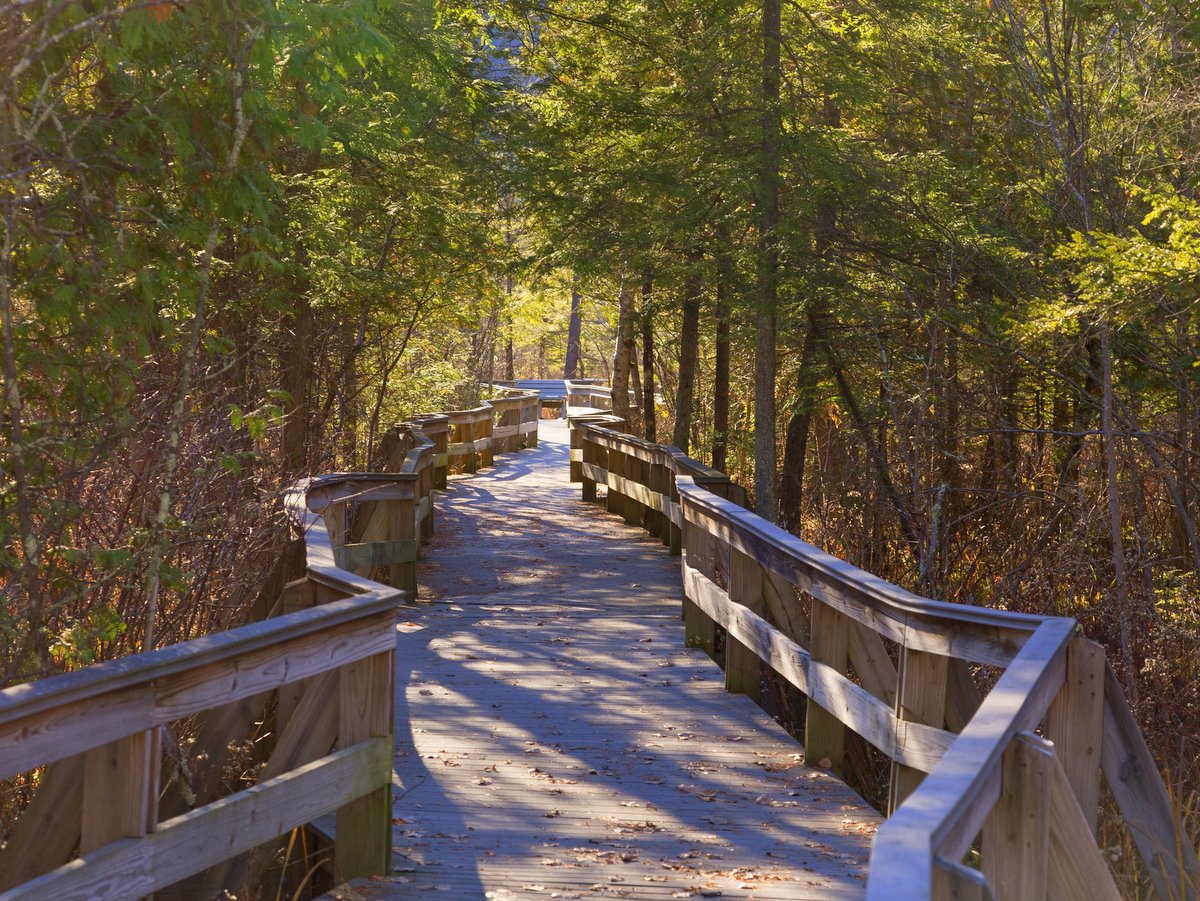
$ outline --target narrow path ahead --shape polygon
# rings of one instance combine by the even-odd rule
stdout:
[[[434,603],[402,613],[397,658],[395,876],[356,887],[362,897],[475,899],[613,897],[656,899],[698,897],[777,899],[852,897],[863,893],[869,842],[880,817],[841,782],[803,764],[802,748],[746,697],[725,694],[721,670],[701,651],[683,648],[678,563],[658,542],[579,499],[578,486],[567,482],[566,426],[542,422],[540,448],[504,458],[485,473],[453,479],[450,492],[437,500],[437,536],[420,569],[421,592]]]

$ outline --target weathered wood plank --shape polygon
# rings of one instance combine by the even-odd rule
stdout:
[[[837,714],[826,709],[809,693],[805,725],[805,746],[809,762],[841,774],[843,770],[844,748],[844,724]],[[848,657],[848,620],[837,611],[819,601],[814,601],[810,618],[811,632],[809,649],[813,660],[821,663],[840,674],[845,673]]]
[[[1174,897],[1182,893],[1191,899],[1200,894],[1200,862],[1187,840],[1180,837],[1188,835],[1175,815],[1169,794],[1111,667],[1105,664],[1103,739],[1101,761],[1106,783],[1116,801],[1160,897]]]
[[[337,871],[342,879],[368,875],[385,875],[390,871],[391,851],[391,758],[380,761],[374,775],[375,790],[340,807],[337,811],[335,857]],[[339,681],[339,747],[349,747],[372,738],[383,738],[392,745],[394,700],[394,671],[393,652],[388,652],[342,667]]]
[[[11,888],[64,864],[77,847],[80,838],[84,772],[84,754],[64,758],[48,767],[33,799],[16,824],[0,854],[0,890]]]
[[[1024,733],[1016,736],[1004,754],[1002,769],[1000,797],[983,828],[981,848],[981,868],[998,901],[1026,901],[1045,898],[1048,884],[1048,858],[1050,847],[1050,807],[1054,754],[1044,741],[1032,734]]]
[[[943,725],[944,719],[948,664],[949,659],[943,656],[908,648],[902,650],[896,715],[901,721],[921,723],[939,728]],[[889,809],[893,811],[919,786],[925,774],[901,764],[894,764],[891,772]]]
[[[1058,758],[1093,834],[1096,828],[1098,814],[1104,706],[1104,684],[1105,654],[1102,646],[1083,638],[1076,638],[1068,648],[1066,677],[1064,685],[1047,712],[1044,731],[1047,738],[1055,743]]]
[[[152,828],[157,812],[159,746],[157,728],[135,734],[89,750],[84,756],[84,769],[80,853],[84,855],[123,836],[136,837],[144,835]]]
[[[1088,899],[1092,901],[1120,901],[1121,896],[1114,882],[1105,856],[1096,844],[1093,823],[1089,821],[1079,803],[1075,788],[1056,753],[1051,767],[1050,838],[1048,868],[1048,898]]]

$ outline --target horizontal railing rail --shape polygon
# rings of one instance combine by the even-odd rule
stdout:
[[[727,688],[760,699],[764,666],[807,696],[804,744],[809,763],[843,773],[848,729],[890,759],[888,812],[874,841],[868,887],[869,898],[1120,898],[1096,836],[1101,774],[1139,851],[1147,873],[1161,897],[1196,897],[1200,865],[1101,647],[1079,635],[1075,621],[936,601],[913,594],[814,547],[747,510],[745,493],[724,475],[687,458],[676,449],[621,434],[617,417],[600,412],[571,418],[571,468],[586,500],[596,500],[601,485],[607,509],[661,537],[682,555],[683,613],[688,643],[703,647],[725,666]],[[981,698],[971,668],[990,667],[999,675]]]

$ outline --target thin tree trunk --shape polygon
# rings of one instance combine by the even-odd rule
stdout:
[[[762,65],[762,139],[759,184],[758,278],[755,350],[755,511],[772,522],[775,518],[777,508],[776,487],[776,410],[775,387],[777,365],[776,356],[776,313],[778,280],[779,162],[779,137],[781,129],[779,105],[781,75],[780,62],[780,0],[764,0],[762,19],[763,56]]]
[[[727,268],[719,258],[717,289],[713,411],[712,468],[726,472],[727,462],[730,396],[730,383],[729,361],[730,331],[727,273],[722,271]],[[718,250],[722,258],[725,252]]]
[[[808,316],[809,324],[802,347],[796,382],[796,403],[787,427],[780,485],[779,522],[785,529],[796,533],[801,521],[805,464],[812,417],[815,406],[819,369],[817,365],[818,349],[817,344],[818,322],[824,315],[824,310],[810,309]]]
[[[509,303],[509,307],[505,319],[506,344],[505,349],[505,380],[511,382],[515,380],[514,354],[512,327],[511,306],[513,290],[513,279],[509,274],[506,278],[506,293]]]
[[[1102,371],[1102,397],[1101,424],[1106,473],[1106,488],[1110,530],[1111,551],[1114,575],[1114,598],[1117,609],[1125,689],[1133,704],[1137,703],[1137,686],[1132,643],[1132,613],[1128,593],[1128,580],[1122,529],[1122,517],[1119,487],[1119,469],[1113,424],[1112,354],[1110,324],[1106,316],[1101,322],[1099,342]]]
[[[803,490],[808,440],[817,399],[816,395],[819,377],[817,335],[823,331],[828,312],[826,301],[819,295],[810,302],[808,314],[809,325],[802,348],[796,386],[796,404],[787,426],[779,492],[779,521],[783,527],[798,534],[802,513]],[[826,277],[830,276],[830,255],[837,212],[833,197],[823,197],[816,210],[815,253],[817,263]],[[840,128],[840,108],[826,95],[822,112],[822,124],[829,128]]]
[[[616,342],[613,355],[612,372],[612,405],[613,413],[624,420],[632,434],[636,426],[632,420],[634,409],[630,402],[629,394],[630,374],[634,345],[634,305],[636,297],[634,283],[623,272],[619,285],[619,306]]]
[[[673,444],[686,454],[689,450],[696,376],[698,362],[700,283],[696,270],[702,254],[697,247],[690,255],[692,265],[684,279],[684,292],[679,355],[679,372]]]
[[[567,345],[564,372],[564,379],[578,379],[581,351],[581,297],[578,290],[578,276],[574,275],[572,281]]]
[[[652,280],[648,272],[643,276],[642,289],[641,324],[643,377],[642,382],[642,391],[643,417],[646,439],[652,442],[657,441],[655,398],[654,347],[652,296]]]

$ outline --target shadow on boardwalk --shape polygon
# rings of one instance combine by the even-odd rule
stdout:
[[[543,444],[478,475],[456,479],[438,503],[438,536],[422,564],[422,590],[433,604],[401,612],[397,660],[398,683],[394,877],[357,887],[362,895],[379,898],[632,897],[820,898],[858,896],[864,889],[865,862],[878,817],[842,783],[802,764],[802,749],[747,698],[725,694],[721,671],[701,652],[682,648],[677,562],[655,541],[578,499],[578,487],[566,482],[565,427],[543,423]]]

